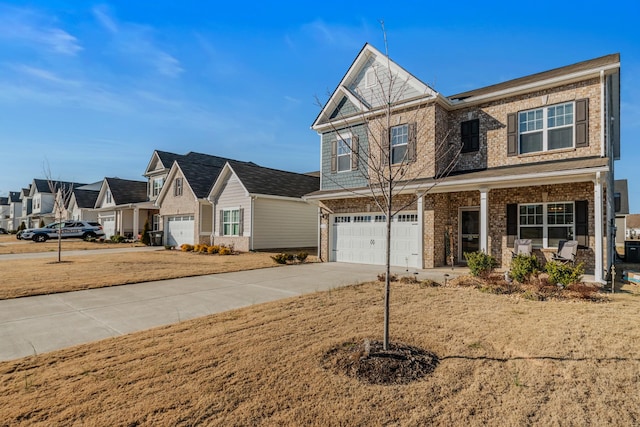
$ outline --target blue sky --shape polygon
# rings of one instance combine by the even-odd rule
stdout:
[[[154,149],[183,153],[194,151],[251,161],[270,167],[301,172],[319,169],[319,137],[309,128],[319,111],[314,97],[324,99],[334,89],[366,41],[383,51],[384,47],[379,21],[385,20],[391,58],[445,96],[616,52],[622,57],[622,160],[616,162],[616,177],[629,179],[631,211],[640,214],[640,179],[636,170],[640,162],[636,135],[640,130],[640,38],[637,26],[640,4],[634,0],[623,6],[598,2],[469,2],[381,2],[289,2],[117,1],[102,3],[54,0],[0,3],[0,196],[28,185],[34,177],[43,177],[47,164],[53,178],[88,183],[110,176],[140,180]]]

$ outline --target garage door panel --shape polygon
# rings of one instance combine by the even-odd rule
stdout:
[[[332,261],[385,265],[386,222],[374,222],[372,215],[355,214],[353,215],[343,215],[332,218]],[[419,227],[417,222],[397,222],[417,217],[417,214],[404,214],[396,217],[392,223],[391,242],[391,265],[415,267],[419,267]]]
[[[177,247],[183,244],[194,244],[194,216],[190,215],[186,215],[184,216],[175,216],[167,218],[166,236],[167,244],[173,246]]]

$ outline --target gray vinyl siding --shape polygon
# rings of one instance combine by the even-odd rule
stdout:
[[[316,247],[318,236],[317,207],[308,203],[292,201],[261,198],[257,198],[254,202],[254,225],[253,248],[258,249],[287,248]]]
[[[220,236],[221,235],[219,214],[220,210],[239,208],[244,209],[244,215],[242,219],[243,223],[243,236],[250,236],[251,224],[251,199],[247,196],[246,192],[235,175],[231,175],[221,190],[220,194],[215,207],[216,211],[215,214],[216,220],[214,225],[215,229],[215,235]]]
[[[365,157],[368,150],[368,143],[367,134],[364,125],[357,125],[350,128],[340,130],[340,132],[348,132],[359,137],[358,150],[360,154],[358,170],[331,173],[331,148],[332,142],[336,140],[336,132],[332,131],[322,135],[322,190],[363,187],[367,185],[367,181],[366,170],[367,172],[366,162],[363,157]]]
[[[355,114],[359,112],[358,108],[346,97],[343,97],[336,108],[332,113],[329,119],[331,119],[349,116]]]
[[[382,93],[387,93],[389,86],[389,73],[386,64],[377,63],[372,57],[360,71],[349,88],[366,102],[372,109],[386,104],[388,100]],[[408,99],[420,96],[424,96],[424,93],[420,93],[405,80],[396,76],[392,76],[395,80],[392,87],[391,94],[391,98],[392,102],[397,102],[404,99]],[[366,88],[366,73],[372,66],[376,68],[377,79],[375,84],[371,87]]]

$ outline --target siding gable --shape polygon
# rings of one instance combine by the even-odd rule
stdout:
[[[331,119],[349,116],[357,113],[361,111],[345,96],[341,100],[338,105],[331,114],[330,119]]]

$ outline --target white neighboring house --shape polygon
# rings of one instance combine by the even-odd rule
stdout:
[[[20,220],[22,213],[22,206],[21,193],[19,192],[9,191],[9,218],[10,216],[9,224],[7,230],[10,231],[16,231],[20,224]]]
[[[32,226],[37,226],[43,221],[45,225],[58,220],[63,220],[65,215],[64,206],[61,212],[55,212],[55,200],[62,193],[67,194],[77,188],[87,185],[88,184],[60,181],[51,181],[43,179],[34,179],[30,188],[29,196],[32,201],[32,210],[30,216]]]
[[[73,193],[68,203],[66,219],[82,220],[87,221],[98,221],[98,213],[95,209],[96,202],[99,194],[99,190],[102,183],[101,181],[97,189],[91,189],[92,186],[85,186],[81,188],[74,189]]]
[[[227,162],[215,182],[208,196],[208,200],[213,204],[213,218],[214,230],[212,242],[216,244],[233,245],[235,249],[243,251],[265,249],[276,249],[318,247],[318,210],[316,205],[306,202],[302,198],[305,194],[318,191],[320,183],[319,176],[282,171],[245,163]]]
[[[153,202],[147,200],[147,182],[115,178],[104,178],[96,200],[95,209],[98,219],[103,227],[106,239],[116,235],[120,235],[131,238],[138,238],[147,219],[151,224],[151,218],[156,211]]]
[[[9,197],[0,197],[0,228],[7,230],[9,230],[10,218],[10,208]]]
[[[30,196],[30,191],[31,185],[27,188],[23,188],[20,193],[21,209],[18,220],[19,227],[23,222],[26,228],[33,228],[31,221],[30,215],[32,211],[32,199]]]

